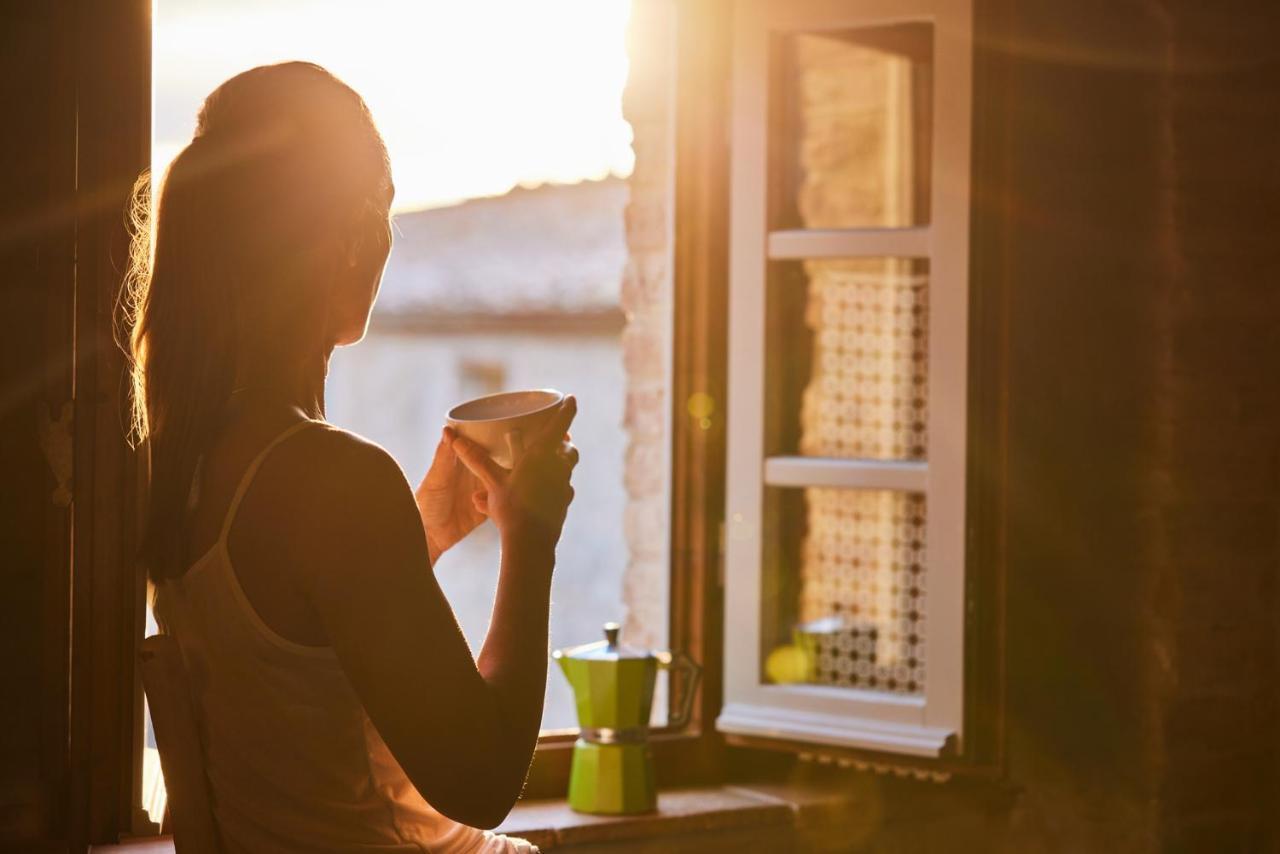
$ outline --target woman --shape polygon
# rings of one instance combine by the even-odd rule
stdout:
[[[331,349],[362,338],[390,248],[389,210],[393,189],[385,147],[360,96],[317,65],[290,63],[253,69],[224,82],[204,103],[194,138],[167,171],[152,222],[139,219],[130,282],[136,426],[150,449],[151,478],[143,556],[155,585],[157,618],[183,649],[200,713],[213,806],[225,850],[254,852],[529,851],[528,844],[476,829],[498,825],[518,797],[537,739],[545,681],[550,579],[578,453],[566,439],[576,406],[571,397],[511,473],[493,463],[479,447],[446,430],[430,470],[415,492],[384,449],[323,422],[323,382]],[[488,517],[502,535],[502,563],[490,630],[475,660],[432,573],[433,561]]]

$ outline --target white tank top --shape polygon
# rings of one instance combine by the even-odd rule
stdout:
[[[280,433],[250,464],[232,497],[217,541],[183,576],[157,584],[155,610],[161,630],[177,639],[188,670],[201,730],[214,811],[225,851],[264,854],[304,852],[441,852],[445,854],[522,854],[537,851],[530,843],[462,825],[438,813],[421,797],[375,729],[331,647],[313,647],[292,642],[270,629],[250,604],[231,565],[227,541],[238,508],[262,462],[277,445],[315,421],[303,421]]]

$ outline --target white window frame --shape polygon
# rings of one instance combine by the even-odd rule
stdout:
[[[739,0],[734,8],[730,257],[728,460],[725,567],[725,703],[716,728],[726,733],[933,757],[958,748],[964,729],[964,588],[972,17],[971,0]],[[926,671],[923,691],[918,697],[820,685],[761,683],[762,512],[765,486],[827,486],[914,491],[926,495]],[[764,456],[765,353],[767,265],[771,260],[862,257],[889,256],[929,259],[927,462]],[[770,67],[770,39],[777,34],[852,29],[922,21],[933,25],[931,223],[919,227],[770,231],[767,212]]]

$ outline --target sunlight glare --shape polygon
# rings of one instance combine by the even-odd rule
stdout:
[[[627,73],[625,34],[631,0],[471,0],[467,2],[384,0],[279,0],[269,3],[201,3],[194,0],[157,0],[154,41],[155,117],[153,164],[159,173],[190,138],[201,100],[224,79],[255,65],[303,58],[323,65],[354,87],[366,100],[388,144],[397,188],[396,210],[410,210],[503,193],[515,187],[629,175],[634,162],[630,129],[622,117],[621,96]]]

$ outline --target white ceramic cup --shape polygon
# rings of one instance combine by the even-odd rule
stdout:
[[[456,405],[448,412],[447,423],[459,434],[481,445],[499,465],[511,470],[518,461],[526,443],[536,437],[550,420],[565,397],[562,392],[552,389],[537,389],[499,393],[476,398]]]

